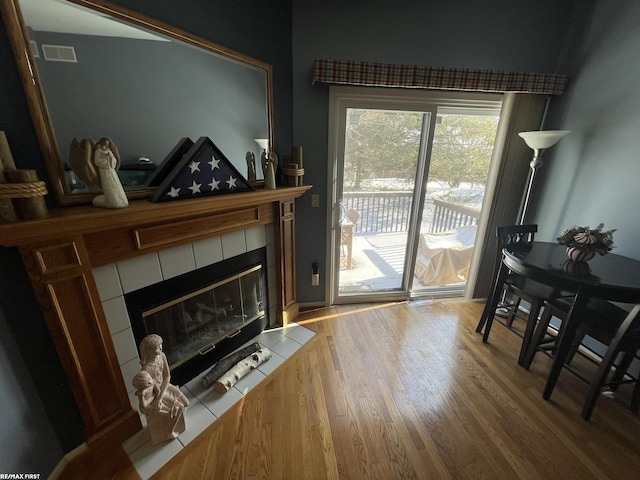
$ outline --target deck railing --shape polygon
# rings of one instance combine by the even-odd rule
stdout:
[[[431,225],[430,233],[435,233],[442,232],[469,225],[477,225],[479,215],[480,211],[470,207],[454,203],[446,202],[436,199],[433,200],[434,209],[433,222]]]
[[[409,218],[413,197],[412,192],[344,192],[343,197],[343,207],[345,215],[349,209],[357,210],[359,218],[355,226],[355,233],[381,233],[404,232],[408,231]],[[464,226],[477,224],[480,211],[466,206],[435,199],[427,199],[424,208],[422,231],[433,233],[441,232]]]

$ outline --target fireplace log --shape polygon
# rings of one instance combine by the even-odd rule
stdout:
[[[272,354],[270,350],[265,347],[252,354],[239,362],[214,383],[214,390],[219,393],[224,393],[231,389],[236,382],[256,368],[261,364],[271,358]]]
[[[246,358],[253,353],[261,349],[259,342],[254,342],[254,343],[231,354],[218,361],[202,379],[203,385],[206,387],[212,386],[211,385],[240,361]]]

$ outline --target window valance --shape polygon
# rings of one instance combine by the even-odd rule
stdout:
[[[564,75],[536,73],[526,73],[505,71],[417,66],[320,59],[316,59],[314,65],[313,83],[411,88],[502,93],[507,92],[558,95],[564,94],[570,78]]]

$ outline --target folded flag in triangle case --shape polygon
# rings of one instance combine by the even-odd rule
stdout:
[[[155,202],[222,194],[254,190],[248,182],[208,137],[201,137],[182,157],[172,169],[150,197],[151,201]]]

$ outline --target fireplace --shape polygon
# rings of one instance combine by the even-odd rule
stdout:
[[[0,246],[18,247],[85,425],[85,439],[90,443],[122,441],[141,429],[140,419],[132,404],[129,379],[140,369],[136,346],[123,296],[129,292],[267,245],[268,254],[269,318],[272,324],[285,325],[296,318],[298,311],[295,283],[295,200],[312,186],[270,189],[156,204],[145,200],[133,200],[127,209],[97,209],[91,205],[52,209],[46,219],[0,225]],[[223,239],[221,256],[219,250],[211,248],[214,241],[262,227],[273,233],[264,244],[230,242],[226,251]],[[186,264],[183,254],[192,259]]]
[[[154,333],[163,337],[163,349],[170,367],[172,383],[182,385],[260,333],[268,324],[267,272],[265,248],[260,248],[128,293],[124,297],[136,345],[147,335]]]

